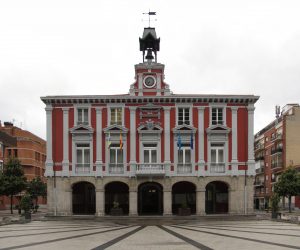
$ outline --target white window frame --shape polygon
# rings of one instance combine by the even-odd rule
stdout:
[[[178,159],[177,157],[178,161],[178,164],[188,164],[192,164],[192,151],[190,147],[186,146],[183,147],[182,146],[180,151],[178,148],[177,153]],[[185,153],[187,150],[190,151],[190,162],[186,162],[186,158],[185,160],[186,156]],[[179,161],[179,154],[181,150],[183,152],[183,162],[181,163]]]
[[[226,107],[228,106],[224,105],[216,104],[217,105],[211,104],[210,107],[210,126],[221,125],[227,126],[226,125]],[[212,117],[213,110],[214,108],[221,109],[222,109],[222,117],[223,119],[222,118],[223,123],[221,124],[213,124]],[[217,120],[218,118],[218,113],[217,115]]]
[[[75,119],[74,124],[77,125],[82,125],[80,124],[90,126],[91,124],[91,106],[88,104],[85,105],[83,104],[79,105],[76,105],[74,109],[74,121]],[[80,109],[87,109],[88,111],[88,119],[87,124],[83,124],[78,122],[78,110]]]
[[[77,164],[84,164],[88,165],[89,170],[88,172],[84,172],[83,173],[91,173],[92,154],[91,150],[90,143],[76,143],[75,154],[75,169],[77,166]],[[85,150],[88,149],[89,151],[89,162],[87,163],[85,163],[84,154],[84,150]],[[81,163],[78,162],[78,158],[77,154],[78,150],[82,150],[81,151],[83,162]],[[82,145],[85,144],[89,146],[80,146],[78,145]],[[79,171],[79,174],[82,173],[81,171],[80,173]],[[76,168],[75,171],[76,173]],[[84,167],[85,169],[85,166]]]
[[[193,126],[193,117],[192,113],[193,111],[193,107],[192,105],[180,104],[176,104],[176,125],[178,126],[184,125]],[[189,110],[189,124],[181,124],[179,125],[179,109],[181,109],[181,108],[185,109],[188,108]],[[183,118],[185,119],[185,117],[183,114]]]
[[[143,155],[144,163],[146,164],[157,164],[158,162],[158,149],[156,145],[156,147],[144,145],[143,150]],[[145,161],[145,151],[148,150],[149,152],[149,162],[147,163]],[[152,162],[152,151],[156,151],[156,162]]]
[[[117,123],[112,124],[111,121],[111,113],[112,109],[117,108],[121,108],[122,110],[122,116],[121,114],[122,119],[122,123],[117,125],[125,126],[124,125],[124,119],[125,107],[123,103],[123,105],[121,104],[110,104],[106,107],[108,108],[108,113],[107,126],[111,126],[116,124]]]
[[[215,146],[211,145],[210,150],[210,155],[211,163],[215,163],[218,164],[220,163],[225,164],[225,148],[224,144],[223,146]],[[222,150],[223,152],[223,159],[224,161],[222,162],[218,160],[219,156],[219,150]],[[212,162],[212,151],[215,150],[216,150],[216,162]]]
[[[111,146],[109,149],[109,164],[124,164],[124,154],[123,150],[119,149],[121,148],[117,146]],[[111,154],[110,155],[111,150],[115,150],[116,152],[114,161],[112,163],[112,160],[110,156]],[[118,156],[119,152],[122,156],[122,162],[118,162],[118,160],[117,162]]]

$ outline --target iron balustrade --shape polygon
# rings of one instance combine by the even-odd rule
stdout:
[[[225,163],[211,163],[210,166],[210,172],[213,173],[225,173]]]
[[[77,163],[75,167],[75,172],[78,173],[90,173],[90,163]]]
[[[110,163],[109,166],[109,173],[112,174],[123,174],[124,172],[124,164],[122,163]]]
[[[179,174],[192,173],[192,164],[190,163],[180,163],[178,164],[177,165],[177,173]]]
[[[136,170],[136,174],[139,175],[164,175],[165,173],[165,168],[163,164],[159,163],[140,163],[142,164],[137,164]]]

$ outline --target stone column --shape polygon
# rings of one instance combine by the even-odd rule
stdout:
[[[171,107],[170,107],[166,106],[168,107],[163,107],[164,109],[164,163],[166,170],[166,175],[169,176],[170,174],[170,167],[171,163],[170,158],[170,113]]]
[[[66,176],[67,178],[70,174],[69,173],[69,107],[64,107],[62,108],[63,112],[63,153],[62,172],[62,176]]]
[[[67,200],[66,207],[66,215],[72,215],[72,202],[73,204],[72,197],[72,189],[70,188],[65,191],[66,195],[66,202]]]
[[[96,191],[96,216],[104,216],[105,214],[105,203],[104,194],[104,190],[100,188],[101,189],[97,188]]]
[[[247,174],[250,175],[254,176],[256,174],[255,171],[254,149],[254,112],[255,108],[253,104],[249,104],[248,107],[248,169]]]
[[[135,175],[136,165],[136,107],[129,107],[130,113],[130,163],[129,161],[130,167],[130,176],[134,176]]]
[[[234,106],[232,108],[231,106],[232,116],[232,155],[231,168],[231,172],[233,176],[239,175],[238,174],[238,164],[237,147],[237,115],[238,107]]]
[[[196,215],[205,215],[205,189],[199,189],[197,190],[196,191]]]
[[[200,107],[202,106],[198,107],[198,147],[198,176],[205,176],[205,168],[204,151],[204,132],[205,134],[204,127],[204,113],[205,107]]]
[[[137,194],[137,190],[129,190],[129,215],[132,216],[136,216],[138,214],[137,211],[138,199]]]
[[[102,161],[102,107],[97,107],[95,108],[96,110],[96,160],[95,164],[96,166],[96,177],[103,176],[102,169],[103,162]]]
[[[172,215],[172,194],[170,190],[164,190],[163,195],[163,214],[166,215]]]
[[[45,109],[46,111],[46,135],[47,139],[46,146],[47,152],[45,166],[46,167],[45,171],[45,175],[46,177],[51,176],[53,176],[54,172],[53,173],[53,168],[52,149],[52,111],[53,109],[51,105],[47,105]]]

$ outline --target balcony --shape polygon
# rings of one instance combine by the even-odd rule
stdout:
[[[282,153],[283,151],[283,149],[281,145],[280,147],[274,148],[276,149],[271,149],[271,155],[277,154],[278,153]]]
[[[75,173],[80,174],[86,174],[90,173],[90,163],[77,163],[75,166]]]
[[[225,173],[225,163],[211,163],[210,166],[210,173]]]
[[[165,176],[166,173],[164,165],[160,163],[141,163],[143,164],[138,164],[136,170],[136,175],[139,176]]]
[[[260,174],[264,173],[265,170],[264,167],[259,167],[261,168],[256,169],[256,174]]]
[[[271,137],[271,141],[275,141],[282,140],[283,137],[281,133],[277,133],[279,134],[275,134],[275,136]]]
[[[256,156],[255,159],[255,161],[263,161],[265,157],[262,155],[258,156]]]
[[[260,180],[257,180],[254,182],[254,186],[264,186],[264,181]]]
[[[256,145],[255,146],[255,151],[263,150],[264,149],[264,145],[260,143]]]
[[[272,170],[273,169],[278,168],[282,168],[283,167],[281,162],[272,162],[271,165]]]
[[[180,174],[187,174],[192,173],[192,164],[190,163],[186,163],[184,164],[181,163],[177,164],[177,173]]]
[[[123,163],[110,163],[109,166],[109,174],[124,174],[124,167]]]

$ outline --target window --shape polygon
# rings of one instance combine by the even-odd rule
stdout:
[[[0,160],[0,172],[3,172],[3,162],[4,161]]]
[[[18,150],[16,149],[14,149],[14,157],[17,158],[18,158]]]
[[[191,164],[191,151],[190,147],[185,147],[181,148],[181,150],[178,150],[178,164],[181,165],[187,165]]]
[[[223,164],[224,162],[224,148],[223,144],[212,144],[211,151],[211,162],[214,163],[219,164]]]
[[[110,165],[116,165],[123,164],[123,153],[121,149],[120,150],[120,146],[114,145],[110,147]]]
[[[154,145],[152,146],[144,146],[144,163],[157,163],[157,149],[156,144],[154,147]]]
[[[11,157],[12,155],[12,153],[11,149],[8,149],[8,156]]]
[[[178,125],[189,125],[191,124],[190,119],[190,108],[178,108]]]
[[[77,125],[88,125],[89,123],[88,108],[78,108],[77,111]]]
[[[117,125],[122,125],[122,108],[111,108],[111,112],[110,123],[112,125],[116,124]]]
[[[89,144],[77,144],[76,151],[76,172],[81,173],[88,173],[90,170],[90,151]]]
[[[223,117],[223,108],[212,108],[211,120],[211,124],[214,125],[222,125],[224,124]]]

